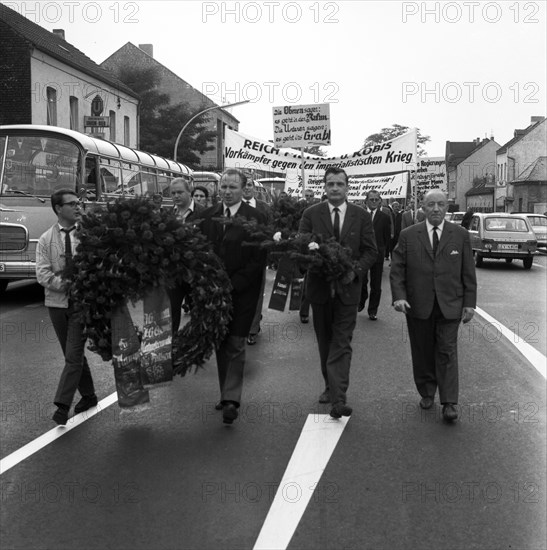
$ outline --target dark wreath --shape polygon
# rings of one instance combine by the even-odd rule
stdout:
[[[134,302],[141,299],[153,287],[171,288],[184,281],[190,286],[191,319],[173,338],[173,366],[175,374],[183,376],[192,369],[202,366],[225,336],[231,316],[231,283],[220,260],[212,251],[208,242],[195,226],[179,222],[170,210],[158,210],[148,198],[138,197],[126,200],[120,199],[83,216],[78,233],[80,243],[70,267],[65,270],[64,276],[71,281],[71,297],[85,325],[85,335],[90,341],[89,349],[108,361],[112,359],[111,318],[114,311],[128,300]]]

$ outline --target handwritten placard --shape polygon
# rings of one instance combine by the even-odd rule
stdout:
[[[323,104],[299,105],[292,105],[273,108],[274,143],[276,147],[305,147],[313,145],[331,145],[330,114],[330,106],[327,102]]]

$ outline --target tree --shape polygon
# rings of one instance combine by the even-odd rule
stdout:
[[[304,151],[305,153],[321,157],[325,157],[326,156],[326,152],[318,145],[314,145],[309,147],[304,147]]]
[[[365,139],[363,147],[374,144],[379,144],[393,139],[409,131],[410,127],[394,124],[389,128],[382,128],[380,132],[370,135]],[[422,146],[431,140],[430,136],[423,136],[418,128],[417,133],[417,139],[418,145],[417,149],[418,157],[424,156],[427,154],[425,150]]]
[[[157,68],[126,67],[121,69],[118,74],[118,78],[139,94],[140,102],[140,148],[144,151],[172,159],[175,141],[181,129],[194,115],[209,105],[201,105],[193,110],[186,104],[170,105],[169,95],[158,91],[157,86],[160,76]],[[197,117],[186,129],[179,143],[177,160],[194,168],[200,167],[200,158],[195,152],[202,154],[215,148],[210,143],[216,139],[216,132],[207,128],[208,116]]]

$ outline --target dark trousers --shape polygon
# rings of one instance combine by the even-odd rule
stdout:
[[[433,311],[428,319],[418,319],[407,316],[407,320],[411,349],[414,380],[419,393],[423,397],[434,397],[438,386],[440,403],[458,403],[458,372],[457,339],[460,320],[446,319],[444,318],[436,300]]]
[[[63,405],[67,407],[71,406],[76,390],[83,396],[91,396],[95,394],[93,381],[87,360],[84,354],[85,344],[85,339],[83,335],[83,324],[77,321],[74,315],[74,311],[72,305],[67,308],[48,308],[50,318],[57,336],[62,348],[65,359],[65,363],[54,400],[56,406]]]
[[[181,310],[184,299],[187,298],[190,292],[190,285],[184,283],[173,288],[166,289],[170,302],[172,330],[173,337],[178,331],[181,320]]]
[[[363,277],[360,301],[360,305],[363,306],[366,302],[367,298],[369,298],[369,302],[367,310],[368,314],[377,314],[378,309],[382,292],[381,288],[384,258],[384,252],[378,255],[376,263],[371,267],[369,271],[365,272]],[[370,299],[368,289],[369,277],[370,275]]]
[[[256,311],[250,329],[249,334],[255,335],[260,332],[260,322],[262,318],[262,312],[264,296],[266,277],[266,269],[264,269],[263,273],[261,286],[260,293],[258,299]]]
[[[245,342],[246,338],[242,336],[228,335],[216,351],[216,355],[221,401],[231,401],[239,405],[241,401],[245,360]]]
[[[329,298],[325,304],[312,303],[313,321],[314,328],[317,338],[320,358],[321,370],[325,382],[325,386],[329,391],[331,404],[346,403],[346,394],[349,384],[349,375],[352,353],[351,340],[356,323],[357,309],[357,304],[344,305],[336,295],[334,298]]]

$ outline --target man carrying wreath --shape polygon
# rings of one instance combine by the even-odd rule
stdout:
[[[236,169],[228,169],[222,175],[219,188],[221,200],[219,204],[204,210],[201,214],[201,230],[210,242],[216,255],[222,260],[232,285],[232,317],[228,329],[228,333],[216,351],[221,400],[217,408],[222,408],[223,422],[230,425],[237,418],[240,405],[242,392],[246,342],[256,310],[261,288],[266,259],[266,253],[255,246],[244,246],[243,243],[250,240],[248,233],[241,225],[220,222],[219,218],[227,218],[242,217],[248,220],[254,219],[261,224],[266,224],[266,216],[242,200],[244,188],[247,182],[247,176],[243,171]]]
[[[349,374],[352,352],[351,341],[356,322],[363,275],[376,261],[377,253],[372,222],[370,214],[360,207],[347,202],[348,184],[348,177],[344,169],[329,166],[324,177],[326,201],[313,205],[304,211],[299,228],[299,233],[310,233],[321,236],[326,239],[333,237],[343,246],[350,250],[356,266],[355,270],[348,273],[340,280],[332,282],[320,274],[310,270],[307,276],[306,298],[311,302],[314,328],[317,337],[322,374],[325,382],[325,389],[319,398],[319,403],[332,403],[330,414],[333,419],[351,415],[353,409],[346,404],[346,394],[349,383]]]

